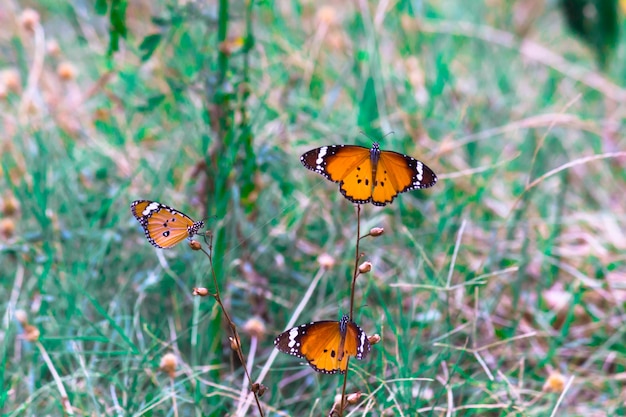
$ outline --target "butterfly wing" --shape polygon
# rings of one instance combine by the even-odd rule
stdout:
[[[348,324],[344,348],[344,352],[346,355],[353,356],[360,360],[366,358],[372,348],[365,332],[357,325],[353,322],[349,322]]]
[[[146,210],[149,205],[156,202],[145,200],[136,200],[131,205],[131,211],[135,218],[141,223],[142,219],[148,215],[151,210]]]
[[[341,360],[339,350],[342,339],[342,335],[340,329],[340,323],[336,321],[330,322],[319,322],[312,325],[302,339],[302,353],[309,363],[312,368],[319,372],[331,374],[339,372],[345,373],[347,366],[347,356],[344,351],[341,355]]]
[[[301,156],[301,162],[307,168],[322,175],[331,181],[338,182],[341,193],[351,202],[362,204],[369,202],[371,198],[372,188],[372,168],[370,158],[370,150],[364,147],[352,145],[332,145],[311,150]]]
[[[354,356],[361,360],[369,353],[370,345],[366,335],[356,324],[348,321],[347,316],[341,321],[321,321],[305,324],[288,330],[277,337],[274,342],[277,348],[281,351],[307,360],[310,366],[316,371],[329,374],[346,372],[349,356]],[[341,328],[342,324],[347,326],[344,334]]]
[[[437,181],[437,176],[430,168],[420,161],[412,157],[391,151],[381,151],[378,162],[376,173],[376,178],[372,193],[372,204],[382,206],[392,202],[398,194],[411,190],[432,187]]]
[[[146,237],[151,244],[158,248],[168,248],[173,246],[185,239],[194,235],[205,225],[202,221],[195,222],[188,216],[181,212],[163,204],[157,202],[145,200],[137,200],[131,204],[131,211],[143,227]]]
[[[422,162],[412,157],[391,151],[380,151],[378,144],[374,143],[372,149],[353,145],[336,145],[320,147],[307,152],[301,156],[301,163],[309,169],[322,175],[333,182],[338,182],[341,193],[349,200],[354,203],[363,204],[371,202],[375,205],[384,206],[393,201],[396,196],[400,193],[415,189],[432,187],[438,180],[434,172]],[[372,178],[375,171],[376,179]]]

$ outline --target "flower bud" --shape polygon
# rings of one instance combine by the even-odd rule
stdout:
[[[199,250],[203,247],[202,246],[200,242],[195,240],[191,240],[189,243],[189,247],[190,246],[192,250]]]
[[[238,350],[240,345],[239,344],[237,340],[233,337],[229,337],[229,340],[231,349],[236,351]]]
[[[380,227],[375,227],[369,230],[371,231],[369,232],[370,236],[375,237],[382,235],[384,232],[384,228]]]
[[[258,395],[260,397],[266,392],[268,388],[264,385],[260,383],[256,382],[252,384],[252,391]]]
[[[357,391],[357,392],[349,394],[346,397],[346,402],[351,405],[355,405],[360,399],[362,395],[363,394],[359,391]]]
[[[209,292],[207,288],[199,287],[197,288],[193,288],[192,293],[192,295],[200,296],[203,297],[209,295]]]
[[[368,336],[368,340],[371,346],[379,343],[381,340],[381,338],[379,334],[373,334],[375,335]]]
[[[372,266],[371,262],[367,261],[365,262],[363,262],[358,268],[359,273],[363,274],[371,271],[372,267]]]

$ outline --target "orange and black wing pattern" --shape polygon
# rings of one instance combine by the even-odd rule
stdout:
[[[378,143],[374,143],[371,149],[354,145],[333,145],[317,148],[304,153],[301,157],[302,164],[307,168],[322,175],[331,181],[339,183],[340,192],[351,202],[359,204],[371,203],[380,206],[384,206],[389,203],[400,193],[415,189],[432,187],[438,180],[434,172],[422,162],[412,157],[391,151],[381,151]]]
[[[311,367],[318,372],[330,374],[346,372],[349,356],[353,356],[360,360],[367,356],[371,348],[367,336],[363,330],[353,322],[349,320],[348,316],[344,316],[340,321],[322,321],[314,322],[295,327],[280,334],[274,341],[276,347],[282,352],[295,356],[306,359]]]
[[[436,184],[437,180],[436,174],[427,166],[422,162],[410,156],[390,151],[379,151],[378,162],[376,167],[374,185],[372,191],[372,204],[382,206],[392,202],[395,197],[400,193],[416,189],[428,188]],[[376,143],[372,150],[374,155],[378,154]]]
[[[168,206],[154,201],[144,200],[136,200],[131,205],[131,211],[143,228],[146,237],[151,244],[158,248],[170,248],[185,239],[194,236],[205,224],[201,221],[195,222],[188,216],[183,213]]]

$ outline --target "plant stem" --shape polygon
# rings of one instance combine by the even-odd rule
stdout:
[[[200,249],[209,259],[211,273],[215,288],[215,292],[211,294],[219,305],[231,329],[236,346],[235,350],[243,368],[249,382],[250,388],[254,396],[261,417],[265,416],[264,415],[257,393],[252,387],[253,383],[245,361],[241,346],[241,341],[236,327],[225,307],[221,299],[217,278],[213,264],[212,253],[212,243],[209,243],[209,251],[207,251],[203,248]]]
[[[360,216],[361,206],[357,204],[357,229],[356,234],[355,257],[355,263],[353,277],[351,287],[350,310],[349,317],[350,321],[353,321],[354,304],[356,279],[359,274],[358,268],[359,264],[360,256],[359,248],[360,238]]]
[[[357,204],[357,228],[356,233],[355,256],[355,262],[353,276],[351,285],[350,306],[349,320],[353,321],[354,306],[355,292],[356,280],[359,274],[359,270],[360,250],[359,246],[361,237],[360,234],[360,219],[361,205]],[[345,404],[349,361],[349,356],[346,357],[346,370],[344,374],[344,379],[342,388],[341,401],[339,412],[339,417],[343,415]]]

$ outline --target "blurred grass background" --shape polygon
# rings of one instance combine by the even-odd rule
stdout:
[[[407,153],[424,161],[441,176],[435,188],[402,194],[387,208],[363,207],[362,230],[384,226],[384,236],[362,240],[361,250],[375,268],[357,282],[356,321],[367,333],[383,337],[365,361],[352,361],[347,391],[364,393],[350,415],[626,416],[626,218],[624,124],[626,108],[624,26],[616,1],[491,0],[479,2],[243,2],[129,1],[69,2],[0,0],[1,135],[0,178],[0,301],[2,305],[0,410],[10,415],[126,415],[255,415],[255,408],[244,406],[247,383],[228,343],[229,332],[213,300],[191,296],[192,287],[210,286],[209,262],[183,244],[166,252],[152,249],[128,207],[132,199],[149,198],[174,206],[196,219],[206,218],[214,237],[215,268],[226,304],[243,335],[243,348],[255,380],[268,365],[262,381],[269,389],[262,398],[266,415],[318,415],[328,413],[343,378],[316,374],[298,360],[282,354],[269,362],[273,338],[283,330],[309,287],[314,291],[295,323],[338,318],[347,311],[356,227],[355,209],[331,183],[301,167],[298,156],[313,147],[337,143],[372,144],[360,131],[381,142],[382,148]],[[162,370],[165,353],[176,355],[175,373]]]

